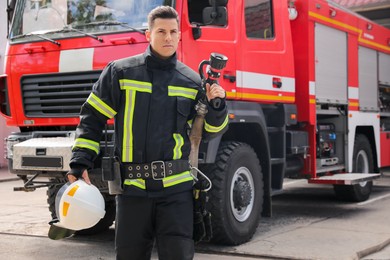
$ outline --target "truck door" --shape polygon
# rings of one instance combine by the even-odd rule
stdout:
[[[224,55],[228,57],[227,65],[219,79],[220,85],[224,87],[229,98],[234,98],[236,94],[236,54],[238,31],[237,22],[238,16],[235,10],[238,1],[218,0],[183,0],[181,20],[181,29],[182,35],[181,48],[179,51],[180,57],[183,62],[198,72],[198,65],[203,60],[208,60],[211,53],[216,52]],[[212,18],[214,12],[217,18]],[[177,6],[178,9],[182,7]]]
[[[241,42],[238,46],[238,57],[240,57],[237,66],[237,96],[242,99],[263,102],[273,102],[292,103],[295,99],[295,91],[294,68],[292,49],[292,44],[287,6],[287,1],[271,0],[243,0],[241,23],[240,27],[242,28],[240,37]]]

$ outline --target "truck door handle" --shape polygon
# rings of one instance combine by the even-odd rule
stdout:
[[[232,75],[224,74],[223,77],[224,79],[228,79],[231,83],[234,83],[236,80],[236,76]]]
[[[38,45],[39,46],[25,47],[24,49],[26,52],[30,54],[34,52],[42,52],[46,50],[44,46]]]
[[[115,45],[122,44],[132,44],[136,43],[136,40],[132,37],[122,37],[124,38],[119,38],[111,39],[110,42]]]

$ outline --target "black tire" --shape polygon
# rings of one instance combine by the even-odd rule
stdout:
[[[212,215],[212,219],[213,235],[212,242],[219,244],[230,245],[238,245],[249,241],[253,236],[259,223],[262,210],[263,200],[263,177],[261,167],[255,151],[248,145],[244,143],[234,142],[225,142],[220,145],[215,164],[208,166],[204,169],[210,177],[213,185],[210,191],[209,209]]]
[[[115,219],[116,213],[116,205],[115,200],[110,197],[104,195],[103,193],[103,197],[105,198],[105,209],[106,213],[104,217],[94,226],[90,228],[84,230],[80,230],[75,233],[81,235],[91,235],[100,233],[105,231],[109,229],[109,228],[113,223]],[[65,182],[65,180],[59,180],[57,181],[62,184],[59,185],[52,185],[48,187],[47,194],[47,202],[49,206],[49,210],[51,213],[52,220],[53,219],[57,218],[56,214],[55,203],[55,199],[57,194],[59,190]]]
[[[55,207],[55,202],[56,196],[59,190],[66,182],[66,180],[64,179],[52,179],[49,181],[54,182],[58,182],[58,185],[53,185],[49,186],[47,192],[46,191],[47,197],[47,201],[51,215],[52,219],[57,219]]]
[[[373,159],[373,155],[369,141],[365,135],[358,134],[355,139],[354,145],[353,160],[353,169],[352,167],[354,173],[372,173],[374,168]],[[343,200],[355,202],[359,202],[367,200],[370,196],[372,190],[373,182],[371,181],[367,181],[354,185],[334,185],[334,190],[337,198]]]

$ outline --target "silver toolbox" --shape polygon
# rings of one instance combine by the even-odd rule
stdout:
[[[32,170],[55,171],[70,171],[69,164],[72,153],[72,148],[74,141],[74,137],[47,137],[45,138],[34,138],[24,141],[13,146],[13,169],[18,170]]]

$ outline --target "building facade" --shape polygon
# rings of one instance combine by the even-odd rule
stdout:
[[[367,18],[376,22],[390,29],[390,0],[332,0],[335,2],[354,11]]]

